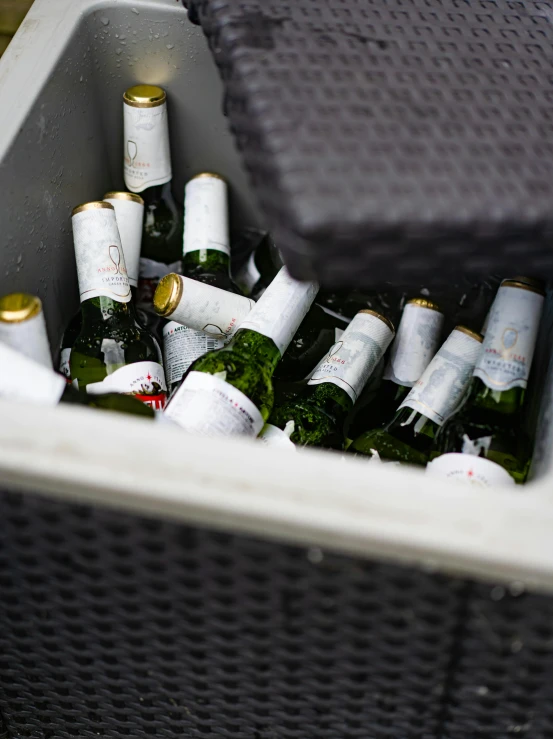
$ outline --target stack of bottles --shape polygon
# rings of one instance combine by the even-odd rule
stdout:
[[[317,447],[371,459],[373,463],[405,463],[426,467],[428,474],[475,482],[482,485],[523,483],[527,478],[533,442],[525,430],[525,398],[544,300],[543,284],[533,278],[515,277],[501,281],[483,324],[452,325],[453,316],[425,291],[401,297],[392,307],[360,293],[326,294],[315,282],[298,282],[289,275],[269,234],[249,228],[231,241],[251,244],[249,257],[232,275],[227,182],[219,173],[199,172],[186,183],[183,208],[173,194],[166,93],[160,87],[140,85],[126,91],[123,98],[125,191],[113,191],[74,208],[71,216],[81,305],[65,330],[60,346],[59,373],[54,371],[40,299],[18,292],[0,298],[0,348],[3,397],[51,404],[67,402],[164,419],[194,435],[256,437],[265,445],[295,452],[300,447]]]

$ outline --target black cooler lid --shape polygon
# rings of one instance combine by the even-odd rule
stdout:
[[[553,3],[544,1],[472,0],[188,0],[191,19],[201,23],[224,82],[226,112],[263,212],[292,273],[299,278],[317,278],[331,286],[392,281],[401,284],[440,282],[463,275],[476,278],[490,273],[553,276]]]

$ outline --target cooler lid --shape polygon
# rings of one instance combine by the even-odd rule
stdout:
[[[226,112],[262,209],[293,274],[301,278],[317,278],[331,285],[373,284],[389,280],[402,284],[447,280],[462,273],[471,279],[494,272],[553,275],[553,4],[545,1],[477,0],[188,0],[190,17],[203,27],[224,82]]]

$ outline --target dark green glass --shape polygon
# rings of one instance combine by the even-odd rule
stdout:
[[[211,249],[202,249],[186,253],[183,258],[183,275],[195,280],[241,295],[241,291],[231,278],[230,271],[230,256],[222,251]]]
[[[174,198],[171,187],[171,181],[166,183],[148,188],[140,193],[145,202],[144,215],[144,225],[141,252],[142,257],[168,265],[181,261],[182,255],[183,223],[183,209]]]
[[[269,234],[265,234],[259,244],[251,254],[242,268],[237,272],[237,281],[244,293],[255,300],[259,298],[274,278],[283,265],[279,252],[274,242]]]
[[[343,426],[345,418],[354,404],[345,390],[330,382],[324,382],[317,385],[308,386],[301,397],[275,409],[272,414],[269,422],[283,430],[289,421],[294,421],[294,430],[290,437],[292,442],[301,446],[311,446],[341,449],[343,445]]]
[[[274,403],[274,394],[272,375],[281,355],[273,340],[255,331],[247,329],[239,329],[227,346],[217,350],[209,352],[196,360],[189,368],[189,372],[202,372],[213,375],[224,373],[225,382],[238,389],[251,400],[258,409],[264,421],[268,419]],[[186,374],[181,383],[186,380]]]
[[[109,393],[94,396],[81,393],[70,385],[65,388],[59,403],[81,405],[93,408],[123,413],[150,418],[155,418],[155,413],[153,409],[131,396],[117,393]]]
[[[474,453],[500,465],[519,483],[525,482],[531,459],[531,441],[524,429],[523,418],[524,388],[516,387],[506,391],[500,391],[489,388],[481,379],[474,377],[468,394],[460,408],[444,425],[439,432],[432,457],[445,453],[466,451],[466,437],[478,446]],[[478,444],[478,439],[489,439],[485,444]]]
[[[135,321],[131,305],[127,303],[119,302],[105,296],[100,296],[86,300],[81,304],[82,318],[82,327],[73,347],[70,363],[72,380],[77,380],[79,389],[83,392],[89,383],[100,382],[109,374],[126,365],[143,361],[149,361],[162,364],[160,348],[153,336]]]
[[[357,437],[349,447],[349,451],[355,454],[373,456],[374,449],[381,459],[425,466],[429,460],[432,447],[439,426],[421,413],[406,407],[398,410],[393,419],[384,428],[367,431]]]
[[[375,395],[374,392],[368,403],[363,404],[363,397],[360,403],[356,403],[355,413],[348,431],[349,438],[355,439],[368,429],[372,431],[381,428],[393,418],[398,408],[406,397],[411,389],[407,386],[397,384],[391,380],[383,380]]]

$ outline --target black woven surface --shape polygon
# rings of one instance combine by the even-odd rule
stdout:
[[[486,739],[498,737],[525,737],[535,739],[552,739],[553,732],[553,598],[526,594],[518,583],[513,583],[511,587],[475,585],[468,601],[467,613],[458,660],[452,679],[443,739]]]
[[[328,284],[376,283],[389,280],[405,285],[442,279],[462,271],[473,276],[523,270],[553,276],[553,251],[550,247],[553,206],[553,36],[551,3],[540,0],[292,0],[188,0],[192,18],[202,24],[225,83],[227,114],[265,214],[292,271],[300,277],[318,277]]]
[[[277,544],[27,497],[3,494],[0,501],[0,705],[11,739],[30,737],[49,739],[102,736],[239,737],[257,739],[437,738],[465,584],[436,575],[380,564]]]

